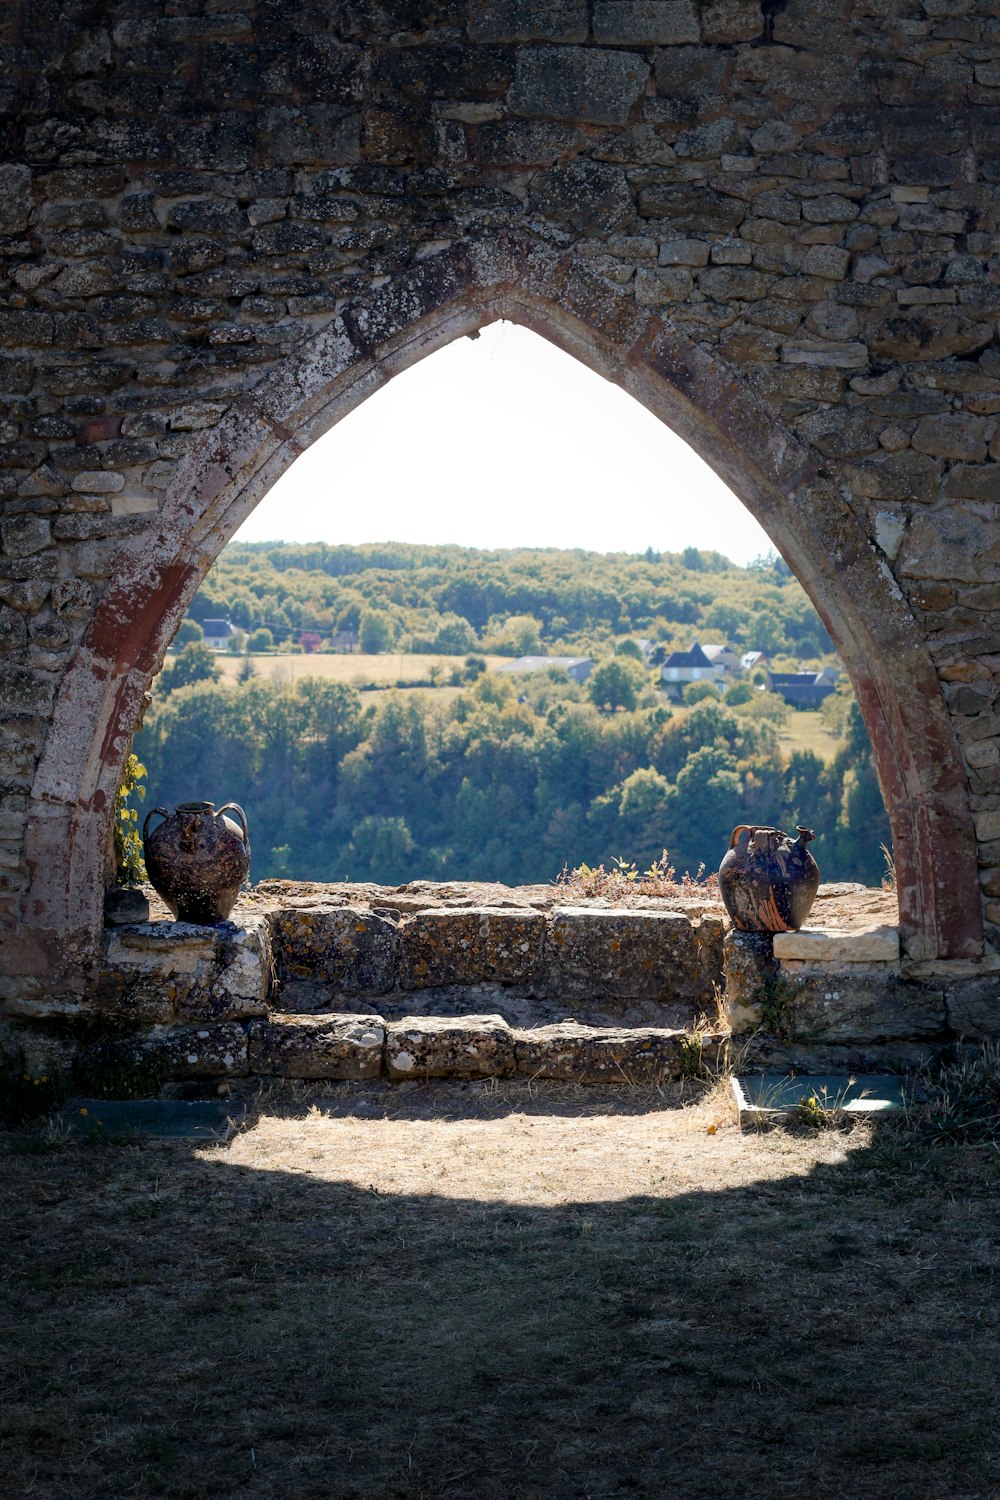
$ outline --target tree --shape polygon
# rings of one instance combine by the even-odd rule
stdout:
[[[688,706],[692,706],[702,701],[711,700],[718,700],[720,696],[719,691],[714,681],[710,680],[701,680],[685,684],[682,693],[683,702]]]
[[[366,654],[380,654],[390,651],[394,645],[395,635],[392,617],[385,611],[377,609],[366,609],[361,613],[359,630],[361,651]]]
[[[628,657],[643,663],[644,659],[642,650],[637,641],[629,636],[617,642],[615,649],[616,655]]]
[[[458,615],[443,619],[433,639],[432,650],[447,655],[464,655],[474,649],[478,643],[475,632],[467,621]]]
[[[587,682],[587,694],[593,704],[603,712],[612,712],[619,708],[628,711],[633,711],[637,706],[645,675],[639,665],[626,658],[616,657],[595,668]]]
[[[204,641],[204,632],[200,623],[186,616],[181,622],[174,638],[173,644],[178,650],[189,643]]]
[[[218,682],[221,676],[221,670],[216,661],[215,654],[204,642],[193,641],[183,647],[172,665],[165,667],[160,675],[159,684],[161,693],[170,693],[178,688],[201,682]]]
[[[274,637],[270,629],[266,627],[259,627],[250,634],[247,641],[247,651],[256,654],[268,653],[274,649]]]
[[[305,631],[300,634],[299,643],[303,650],[307,654],[312,654],[317,650],[321,643],[321,638],[319,634],[314,631]]]
[[[489,649],[501,654],[517,657],[540,654],[541,648],[542,622],[532,615],[512,615],[501,623],[495,623],[488,639],[484,644]]]
[[[408,874],[408,861],[415,848],[414,840],[405,820],[400,817],[387,817],[368,815],[352,828],[350,854],[356,866],[351,872],[354,878],[368,879],[384,884],[397,884],[406,879]]]

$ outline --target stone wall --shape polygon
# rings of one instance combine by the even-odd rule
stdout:
[[[914,963],[901,955],[892,893],[853,885],[821,885],[810,929],[777,935],[728,931],[717,892],[709,887],[668,899],[632,895],[626,905],[591,897],[566,906],[559,888],[418,882],[399,888],[274,881],[243,895],[230,921],[211,928],[175,922],[151,891],[150,921],[108,924],[96,992],[81,1002],[10,1001],[0,1022],[0,1051],[24,1059],[37,1074],[124,1079],[153,1091],[160,1083],[258,1076],[326,1079],[525,1076],[586,1082],[653,1083],[727,1059],[738,1070],[764,1066],[807,1072],[913,1071],[963,1042],[997,1038],[1000,959]]]
[[[40,1072],[138,1070],[150,1088],[163,1081],[263,1074],[309,1078],[496,1076],[514,1072],[579,1081],[653,1081],[682,1070],[696,1028],[716,1047],[717,996],[722,976],[723,919],[717,897],[693,901],[637,900],[632,906],[614,907],[602,900],[562,906],[554,889],[420,883],[397,890],[370,886],[308,886],[274,881],[242,897],[230,921],[211,927],[175,922],[153,895],[151,921],[108,925],[96,991],[82,1003],[10,1001],[0,1027],[0,1049],[29,1057]]]
[[[245,515],[296,453],[401,367],[501,314],[529,324],[624,386],[707,455],[765,525],[827,621],[860,696],[893,825],[904,941],[913,961],[971,959],[1000,932],[1000,523],[1000,342],[999,4],[994,0],[764,0],[560,0],[542,7],[515,0],[324,0],[312,5],[15,0],[1,21],[3,165],[0,169],[0,775],[0,999],[57,1008],[94,992],[100,966],[101,904],[111,799],[147,685],[198,582]]]

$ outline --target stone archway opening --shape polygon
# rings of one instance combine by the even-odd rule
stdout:
[[[90,982],[100,937],[104,855],[110,807],[145,692],[189,601],[224,544],[297,454],[401,369],[501,316],[522,323],[625,389],[700,452],[760,521],[816,606],[851,676],[872,742],[896,850],[901,929],[911,957],[969,957],[983,950],[974,843],[964,771],[927,649],[891,573],[837,489],[729,368],[689,342],[664,315],[623,298],[612,286],[534,241],[492,237],[453,246],[346,306],[313,340],[252,389],[191,449],[174,474],[157,523],[119,550],[112,577],[62,685],[34,786],[27,847],[33,879],[26,917],[9,960],[44,987],[63,989],[72,1007]]]
[[[433,738],[432,704],[461,691],[463,655],[508,650],[492,612],[539,615],[539,632],[513,655],[602,656],[615,642],[595,647],[591,632],[645,637],[644,708],[656,688],[679,705],[686,680],[721,675],[721,688],[752,692],[738,656],[759,647],[787,671],[842,666],[833,656],[792,662],[800,631],[790,623],[788,644],[770,619],[745,613],[744,583],[789,580],[765,591],[788,622],[790,596],[806,604],[797,583],[783,571],[720,572],[711,558],[693,560],[709,572],[681,571],[679,554],[690,544],[745,560],[768,551],[771,542],[746,509],[685,443],[627,393],[519,324],[499,321],[409,367],[313,444],[282,476],[233,539],[255,550],[226,549],[191,609],[195,619],[230,616],[257,657],[218,656],[224,684],[255,679],[250,691],[218,702],[220,738],[156,699],[136,747],[159,802],[178,803],[193,793],[242,802],[254,821],[254,878],[399,882],[412,878],[501,880],[510,885],[550,880],[562,869],[628,856],[645,868],[667,848],[678,871],[715,868],[734,822],[811,823],[821,835],[813,849],[827,880],[880,880],[885,868],[879,846],[890,839],[862,736],[858,746],[867,824],[858,821],[862,800],[854,793],[852,832],[839,817],[843,768],[834,779],[816,769],[817,790],[783,811],[772,768],[743,775],[747,792],[729,791],[725,807],[708,812],[709,789],[683,778],[669,818],[662,797],[681,767],[642,718],[645,753],[621,771],[637,773],[624,794],[629,815],[607,830],[589,778],[560,782],[560,800],[550,794],[551,772],[511,769],[521,800],[506,812],[503,794],[483,770],[434,767],[414,781],[408,761],[390,773],[383,748],[362,750],[326,781],[307,751],[288,748],[278,727],[257,739],[244,705],[254,698],[261,726],[278,720],[267,707],[272,677],[288,695],[287,714],[301,716],[303,743],[325,734],[292,689],[300,680],[438,683],[433,693],[414,691],[408,702]],[[510,585],[496,592],[521,601],[483,608],[495,567],[491,550],[549,547],[635,555],[636,561],[620,568],[619,606],[608,586],[612,568],[597,558],[575,574],[597,607],[585,616],[559,580],[565,562],[510,552]],[[487,551],[450,557],[452,584],[440,606],[466,632],[461,650],[442,634],[442,660],[432,660],[434,628],[414,608],[443,558],[405,552],[406,544],[469,546]],[[836,746],[821,733],[818,714],[794,714],[780,730],[783,756],[809,744],[831,758]],[[728,645],[723,668],[658,668],[695,641]],[[336,616],[349,602],[354,613],[339,622],[380,656],[329,654]],[[755,712],[784,706],[773,692],[724,722],[755,738]],[[327,511],[334,485],[352,498],[331,528]],[[807,608],[816,655],[832,649],[816,616]],[[714,591],[730,602],[695,624]],[[668,585],[652,549],[675,555]],[[369,729],[336,752],[382,742]],[[642,831],[634,803],[640,791],[652,799]],[[394,630],[396,643],[365,643],[377,627]],[[384,692],[365,692],[361,701],[370,709],[386,705]],[[360,755],[374,754],[375,768],[358,779]],[[867,831],[867,858],[847,858]],[[810,763],[797,761],[800,790],[807,785]],[[273,556],[266,542],[280,538],[291,546]],[[678,812],[700,804],[702,824]],[[500,655],[490,664],[505,674],[513,664]],[[535,704],[540,678],[522,686]],[[493,827],[510,822],[507,837],[494,839]],[[316,655],[294,655],[300,637]],[[572,692],[586,701],[589,685],[581,681]],[[454,797],[470,775],[459,811]],[[259,626],[274,634],[254,645]],[[376,575],[384,595],[369,596]],[[663,595],[666,619],[651,600]],[[268,760],[282,779],[271,783]]]

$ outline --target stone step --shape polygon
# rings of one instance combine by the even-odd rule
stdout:
[[[616,1082],[649,1083],[695,1071],[702,1061],[716,1059],[723,1039],[715,1034],[699,1039],[689,1030],[647,1026],[589,1026],[570,1020],[540,1027],[514,1028],[499,1014],[451,1016],[409,1016],[389,1021],[376,1014],[329,1013],[310,1015],[277,1013],[248,1023],[247,1069],[252,1074],[314,1079],[423,1078],[484,1078],[518,1074],[529,1077],[587,1083]]]
[[[500,1015],[511,1027],[530,1028],[571,1021],[591,1026],[634,1027],[648,1026],[679,1030],[690,1029],[704,1009],[687,1001],[668,998],[557,995],[549,996],[530,995],[499,984],[484,982],[363,996],[345,993],[308,981],[291,981],[276,989],[272,1006],[284,1014],[369,1014],[377,1010],[388,1022],[410,1017]]]

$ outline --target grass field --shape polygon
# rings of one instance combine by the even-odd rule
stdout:
[[[295,654],[256,655],[252,657],[256,673],[284,682],[292,682],[309,676],[349,683],[376,683],[387,687],[403,681],[427,681],[433,666],[439,667],[446,683],[453,670],[463,668],[463,657],[400,653],[372,654]],[[226,681],[236,681],[243,657],[223,653],[215,657]],[[509,658],[490,656],[486,660],[491,668]]]
[[[79,1141],[25,1130],[0,1134],[1,1317],[0,1493],[8,1500],[103,1500],[124,1496],[222,1500],[735,1500],[848,1500],[991,1500],[1000,1478],[1000,1302],[1000,1160],[993,1146],[928,1144],[867,1131],[741,1135],[718,1091],[681,1108],[676,1093],[544,1086],[511,1080],[485,1084],[331,1085],[304,1098],[284,1089],[232,1143]]]
[[[778,735],[782,749],[788,754],[796,750],[810,750],[824,761],[830,761],[843,745],[843,741],[830,733],[826,727],[821,713],[817,711],[793,711]]]

